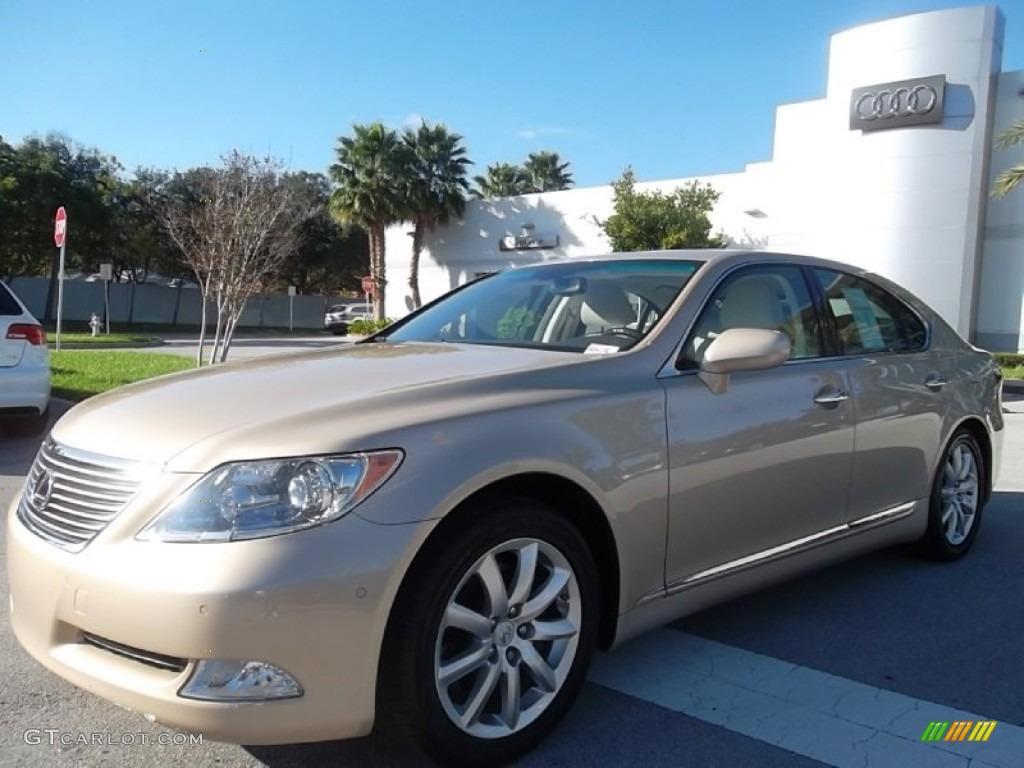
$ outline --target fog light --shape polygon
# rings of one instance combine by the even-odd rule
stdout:
[[[264,662],[251,660],[199,660],[189,680],[179,691],[179,695],[186,698],[210,701],[260,701],[301,697],[304,693],[297,681],[278,667]]]

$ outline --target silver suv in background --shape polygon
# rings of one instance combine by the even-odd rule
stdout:
[[[372,318],[372,306],[363,302],[355,304],[340,304],[329,307],[326,313],[324,322],[326,330],[338,335],[346,334],[351,323],[356,320]]]
[[[13,436],[29,436],[40,433],[47,422],[51,385],[49,356],[45,331],[22,303],[4,283],[0,281],[0,421],[5,435]]]

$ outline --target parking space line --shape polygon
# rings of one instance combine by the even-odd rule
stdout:
[[[1024,728],[999,721],[986,742],[921,741],[933,721],[980,723],[990,718],[907,696],[670,629],[658,629],[609,654],[598,654],[589,678],[592,682],[839,768],[921,765],[937,768],[1018,768],[1024,751]]]

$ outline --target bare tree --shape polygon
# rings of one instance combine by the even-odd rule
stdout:
[[[248,300],[260,291],[298,246],[298,228],[317,211],[303,207],[282,180],[283,163],[271,158],[260,159],[234,151],[223,158],[220,167],[195,170],[176,178],[154,206],[160,220],[196,277],[202,296],[202,325],[197,353],[197,366],[201,364],[206,335],[208,306],[212,304],[216,311],[216,323],[207,363],[225,362],[237,326]]]

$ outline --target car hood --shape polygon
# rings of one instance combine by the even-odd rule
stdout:
[[[53,427],[52,438],[59,443],[98,454],[163,465],[172,471],[205,471],[226,460],[275,457],[385,447],[366,443],[368,438],[410,424],[467,412],[471,407],[532,397],[536,399],[544,384],[531,388],[529,380],[535,373],[594,361],[594,357],[555,351],[459,344],[379,343],[351,345],[225,364],[164,376],[123,387],[89,399],[71,410]],[[514,388],[507,384],[512,376],[517,381]]]

